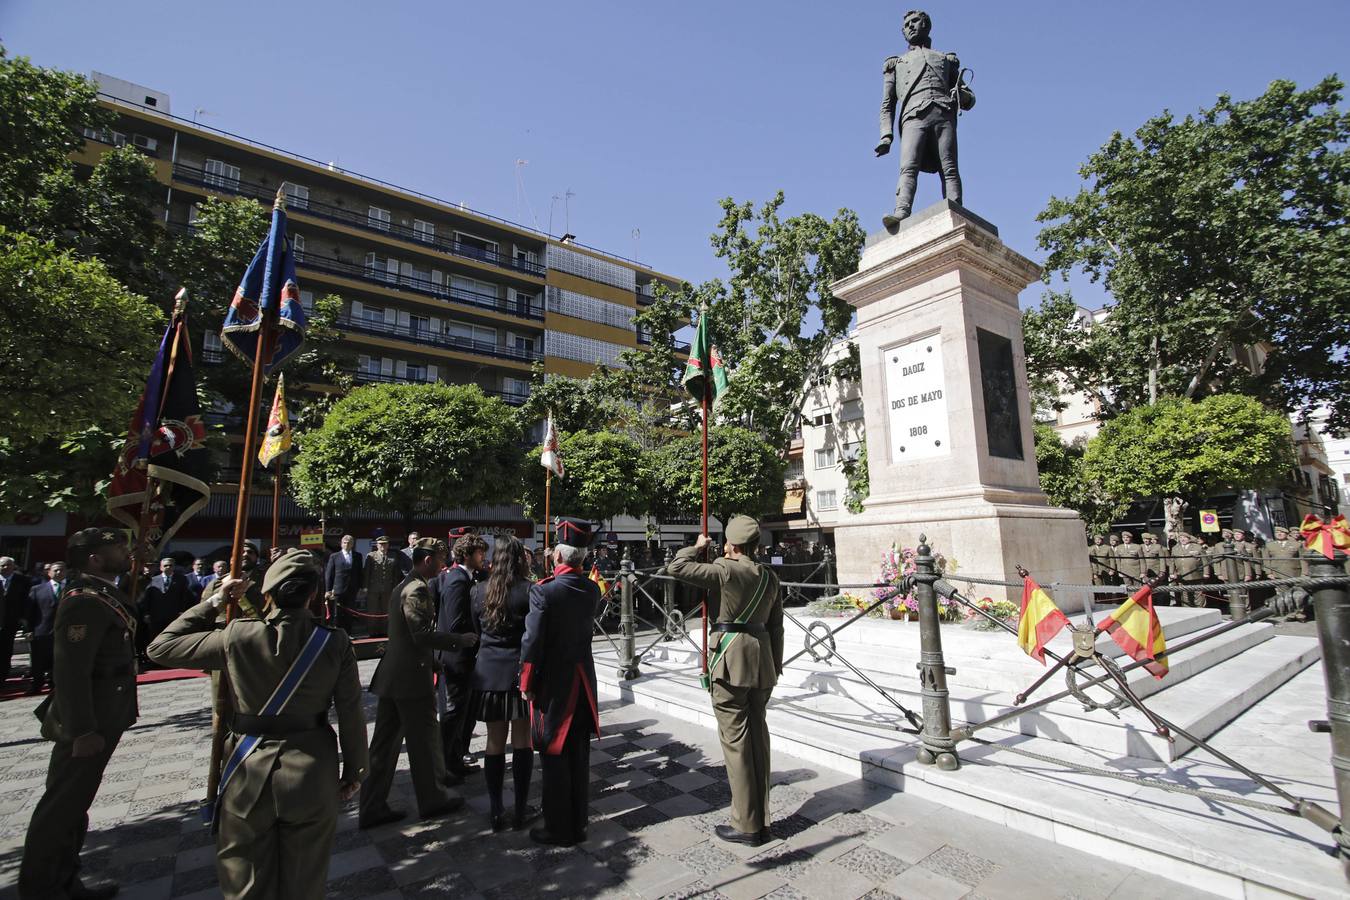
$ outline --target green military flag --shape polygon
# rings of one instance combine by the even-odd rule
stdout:
[[[702,401],[706,390],[709,401],[714,401],[727,390],[728,382],[726,370],[717,348],[712,344],[708,324],[707,308],[703,308],[699,314],[697,326],[686,369],[682,381],[684,386],[695,400]],[[706,380],[711,375],[711,384]]]

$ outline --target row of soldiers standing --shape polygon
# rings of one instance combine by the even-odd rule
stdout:
[[[1127,588],[1138,587],[1147,579],[1165,576],[1170,583],[1185,585],[1198,585],[1235,578],[1239,582],[1292,578],[1307,574],[1307,563],[1299,559],[1304,545],[1287,527],[1279,526],[1274,529],[1274,541],[1256,542],[1243,529],[1222,529],[1219,542],[1207,546],[1200,537],[1184,532],[1179,532],[1171,548],[1155,534],[1144,531],[1141,542],[1136,542],[1134,533],[1128,530],[1106,536],[1095,536],[1089,552],[1093,585],[1117,585]],[[1172,595],[1176,604],[1201,607],[1206,605],[1206,595],[1199,590]],[[1226,565],[1231,560],[1231,571]]]

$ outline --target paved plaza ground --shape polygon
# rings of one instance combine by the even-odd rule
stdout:
[[[729,792],[715,734],[692,724],[655,717],[649,710],[610,702],[602,706],[603,739],[592,745],[592,820],[586,845],[569,849],[536,847],[523,832],[493,835],[486,826],[487,801],[480,774],[463,789],[468,804],[458,815],[429,823],[413,819],[365,832],[357,830],[354,802],[342,810],[328,885],[329,897],[605,897],[802,898],[1063,898],[1208,897],[1181,885],[775,753],[772,843],[756,849],[729,845],[712,836],[713,825],[725,821]],[[122,738],[96,801],[84,859],[88,872],[119,880],[126,898],[217,897],[212,839],[195,818],[209,755],[206,679],[194,679],[143,686],[140,695],[141,720]],[[12,897],[24,832],[43,785],[50,745],[38,738],[33,697],[0,703],[0,897]],[[414,807],[404,758],[392,802],[409,810]],[[367,715],[373,727],[374,702],[367,702]],[[360,666],[367,682],[374,662]]]

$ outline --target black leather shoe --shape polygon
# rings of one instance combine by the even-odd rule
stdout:
[[[461,765],[457,768],[461,775],[466,775],[473,774],[481,771],[481,766],[469,756],[465,756],[462,760]]]
[[[539,810],[532,806],[527,806],[525,810],[519,814],[513,814],[511,828],[516,831],[521,830],[539,817]]]
[[[766,830],[754,833],[744,833],[729,825],[716,825],[715,830],[716,835],[721,839],[727,842],[756,847],[765,843]]]
[[[70,885],[67,894],[72,900],[107,900],[118,894],[120,888],[117,883],[109,881],[96,882],[89,884],[84,883],[77,876]]]
[[[573,846],[575,841],[564,839],[554,835],[544,827],[532,828],[529,832],[531,839],[537,843],[556,846]]]
[[[463,784],[464,779],[463,775],[452,770],[448,770],[446,776],[441,782],[444,787],[457,787]]]
[[[495,833],[506,831],[508,827],[512,827],[511,820],[504,812],[490,816],[491,830]]]
[[[374,814],[367,819],[358,820],[358,828],[364,830],[403,820],[407,815],[406,811],[387,808],[384,811]]]
[[[423,820],[437,818],[448,815],[457,811],[463,807],[465,802],[462,797],[452,797],[446,802],[420,815]]]

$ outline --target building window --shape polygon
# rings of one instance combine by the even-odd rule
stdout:
[[[365,267],[368,276],[383,281],[391,283],[398,283],[399,265],[398,261],[370,251],[366,256]]]
[[[538,265],[538,256],[537,252],[521,247],[518,245],[513,245],[513,257],[516,263],[529,266]]]
[[[632,319],[636,312],[635,308],[591,297],[571,291],[549,286],[546,290],[548,309],[560,314],[627,330],[632,330]]]
[[[495,349],[497,345],[497,334],[495,329],[472,324],[453,321],[446,321],[445,326],[445,333],[458,341],[470,343],[474,346]]]
[[[533,353],[536,348],[536,336],[519,334],[507,331],[507,347],[528,353]]]
[[[310,192],[307,187],[289,182],[284,182],[283,187],[284,195],[289,209],[298,210],[308,210]]]
[[[300,292],[300,297],[302,308],[308,313],[312,313],[314,305],[314,298],[313,291],[302,289]]]
[[[548,244],[546,255],[547,267],[594,281],[622,288],[636,293],[636,275],[633,270],[609,261],[554,244]]]
[[[853,399],[844,402],[841,407],[840,414],[840,421],[843,422],[855,421],[864,418],[863,405],[861,399]]]
[[[829,510],[833,510],[837,508],[836,490],[830,490],[828,491],[816,491],[816,505],[817,509],[822,511]]]
[[[386,231],[390,229],[391,215],[389,211],[375,206],[368,207],[368,225],[373,228]]]
[[[299,234],[292,234],[291,237],[293,251],[296,262],[303,262],[305,251],[305,239],[303,235]]]
[[[426,220],[414,219],[413,226],[413,230],[415,239],[426,243],[434,243],[435,239],[435,224]]]
[[[845,443],[842,446],[842,459],[846,461],[857,461],[862,448],[862,441],[857,442]]]
[[[408,363],[405,368],[404,377],[409,381],[423,382],[427,381],[427,368],[424,364]]]
[[[594,365],[604,365],[621,368],[619,357],[628,347],[597,339],[569,333],[550,330],[546,334],[546,352],[553,356]]]
[[[218,352],[223,350],[223,343],[218,333],[211,331],[205,331],[203,346],[206,351],[214,351]]]
[[[784,476],[785,480],[792,481],[798,480],[804,478],[804,467],[801,460],[794,460],[786,467]]]
[[[494,284],[460,276],[451,275],[451,288],[456,291],[470,295],[471,300],[486,302],[498,305],[499,297],[498,287]]]
[[[456,231],[453,236],[456,247],[456,252],[473,257],[495,262],[498,251],[498,243],[469,234]]]
[[[188,227],[194,227],[196,223],[199,219],[201,214],[201,203],[193,203],[188,207],[187,218]]]
[[[530,381],[510,377],[504,377],[502,380],[502,389],[504,393],[515,397],[524,398],[528,396],[530,391]]]
[[[207,186],[215,187],[228,191],[234,191],[238,189],[240,182],[240,169],[236,166],[230,165],[222,161],[208,158],[205,162],[203,180]]]
[[[408,325],[410,331],[414,334],[428,333],[431,329],[430,324],[430,318],[426,316],[416,315],[410,315]]]
[[[833,448],[828,448],[818,449],[814,451],[815,468],[820,469],[831,468],[836,465],[835,452]]]
[[[833,414],[827,411],[818,411],[814,416],[812,422],[814,426],[819,427],[829,426],[833,424]]]

